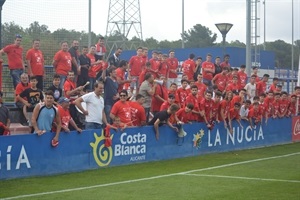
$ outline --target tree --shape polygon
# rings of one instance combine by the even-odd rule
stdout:
[[[34,22],[29,25],[29,28],[26,28],[25,31],[28,35],[29,34],[32,38],[33,39],[38,39],[42,37],[40,36],[49,35],[51,33],[48,29],[48,26],[44,25],[39,25],[39,22],[36,21]]]
[[[16,33],[17,34],[21,34],[20,35],[24,36],[25,33],[23,28],[22,27],[18,25],[13,22],[8,22],[10,23],[4,23],[2,26],[2,39],[3,47],[14,42]]]
[[[193,28],[187,31],[186,31],[182,34],[184,42],[186,43],[185,47],[189,48],[193,48],[207,47],[214,46],[216,41],[217,35],[216,33],[212,33],[212,31],[208,28],[200,24],[196,24]]]

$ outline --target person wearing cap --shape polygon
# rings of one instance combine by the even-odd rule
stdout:
[[[3,135],[7,135],[9,132],[10,122],[10,118],[9,109],[5,106],[3,105],[3,101],[2,96],[3,98],[3,94],[0,90],[0,136]]]
[[[167,59],[168,66],[169,68],[168,72],[169,70],[168,76],[167,85],[168,89],[170,87],[172,83],[176,83],[177,81],[177,77],[178,77],[177,73],[178,67],[178,60],[175,56],[175,52],[174,50],[170,50],[169,53],[169,57]]]
[[[83,131],[77,126],[77,125],[71,116],[70,112],[69,111],[70,101],[68,98],[64,97],[60,97],[58,101],[58,106],[57,104],[58,111],[60,115],[61,125],[62,130],[66,132],[70,132],[69,125],[70,124],[74,129],[80,133]]]
[[[20,81],[20,77],[23,72],[24,72],[25,68],[24,62],[23,59],[23,49],[21,45],[22,40],[22,36],[18,34],[15,37],[14,44],[11,44],[6,46],[2,49],[0,51],[0,62],[3,62],[2,55],[6,54],[7,55],[8,63],[8,67],[10,71],[10,74],[12,78],[14,90]]]

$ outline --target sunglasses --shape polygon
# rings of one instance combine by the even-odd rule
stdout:
[[[118,95],[121,97],[126,97],[126,95]]]

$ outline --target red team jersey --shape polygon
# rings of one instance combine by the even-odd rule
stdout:
[[[132,56],[129,62],[130,70],[130,75],[133,76],[139,76],[142,71],[142,67],[144,66],[144,61],[142,57],[138,56]]]
[[[128,102],[123,102],[119,100],[113,106],[111,110],[111,113],[114,115],[119,117],[121,122],[129,126],[133,125],[132,124],[131,118],[131,108]]]
[[[54,60],[57,61],[57,65],[55,69],[57,74],[67,76],[68,72],[70,71],[72,66],[71,63],[72,58],[70,53],[61,50],[57,52],[54,57]]]
[[[215,68],[214,63],[205,61],[202,64],[202,70],[203,78],[208,80],[212,80],[213,78],[213,76],[214,72],[207,72],[207,70],[211,71],[215,71]]]
[[[178,62],[177,58],[168,58],[167,61],[169,69],[170,70],[176,70],[177,72],[178,66]],[[175,73],[171,71],[169,71],[169,75],[168,78],[177,78],[177,73]]]
[[[216,84],[218,88],[222,93],[225,89],[228,81],[228,77],[227,75],[223,75],[222,73],[215,75],[214,80],[215,86]]]
[[[187,75],[188,79],[189,80],[193,80],[194,72],[196,65],[194,61],[189,59],[185,61],[184,62],[182,65],[182,70],[185,75]]]
[[[29,60],[30,62],[30,64],[33,75],[39,76],[43,76],[44,74],[44,58],[42,52],[39,50],[37,50],[33,48],[29,50],[28,49],[26,56],[26,60]]]

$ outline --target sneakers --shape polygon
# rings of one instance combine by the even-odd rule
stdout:
[[[51,143],[52,147],[57,147],[59,143],[59,141],[57,141],[53,139],[52,139]]]

